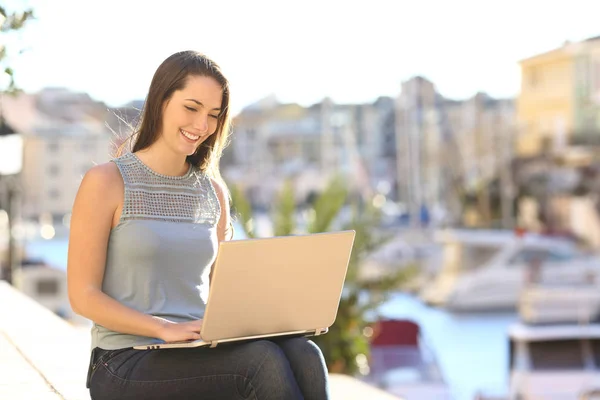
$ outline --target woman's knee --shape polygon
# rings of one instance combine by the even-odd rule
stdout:
[[[260,340],[249,344],[253,358],[258,362],[256,366],[256,372],[271,373],[271,372],[280,373],[285,372],[287,367],[289,370],[289,364],[285,354],[279,346],[272,342],[264,340]]]
[[[288,359],[297,382],[303,395],[306,400],[320,400],[329,398],[328,391],[328,374],[327,369],[323,355],[319,347],[313,342],[305,338],[293,338],[278,342]]]
[[[321,367],[325,368],[325,362],[321,349],[312,341],[305,338],[292,338],[279,342],[279,345],[292,365],[299,363],[303,365],[315,367]]]
[[[249,377],[253,388],[256,393],[258,398],[271,398],[302,399],[301,394],[286,356],[282,349],[274,343],[269,341],[262,340],[247,344],[247,349],[251,354],[251,358],[256,360]]]

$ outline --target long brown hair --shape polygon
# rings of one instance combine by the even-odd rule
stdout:
[[[189,76],[201,76],[210,77],[216,80],[222,88],[222,98],[216,131],[203,142],[194,154],[187,156],[187,161],[191,164],[198,167],[219,182],[223,182],[219,168],[219,163],[222,153],[228,142],[231,127],[229,103],[230,98],[228,81],[223,74],[219,66],[205,55],[195,51],[182,51],[174,54],[163,61],[154,74],[137,128],[128,140],[136,139],[131,152],[137,152],[150,146],[158,140],[162,128],[163,110],[163,104],[170,99],[175,91],[183,89]],[[118,150],[117,155],[121,154],[126,141]]]

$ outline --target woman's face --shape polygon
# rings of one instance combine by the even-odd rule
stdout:
[[[222,89],[216,80],[211,77],[201,76],[188,76],[184,89],[174,92],[171,98],[163,106],[163,113],[162,130],[160,139],[176,152],[186,156],[193,154],[200,145],[211,135],[215,133],[220,112],[222,96]]]

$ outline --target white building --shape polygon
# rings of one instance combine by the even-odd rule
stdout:
[[[77,190],[85,172],[94,165],[108,161],[110,157],[109,151],[111,138],[111,133],[105,126],[108,111],[105,105],[95,101],[85,94],[73,93],[63,89],[46,89],[35,95],[23,94],[16,98],[6,97],[2,98],[3,114],[10,125],[23,135],[23,168],[20,174],[23,198],[21,213],[23,218],[34,220],[44,216],[58,222],[70,213]]]

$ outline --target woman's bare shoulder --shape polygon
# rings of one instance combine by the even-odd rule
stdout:
[[[89,169],[84,176],[82,182],[81,187],[93,191],[98,191],[107,195],[119,192],[123,186],[123,181],[118,166],[113,162],[108,162],[96,165]]]
[[[90,168],[86,173],[84,177],[94,181],[98,183],[115,183],[114,180],[121,180],[120,172],[117,165],[113,162],[108,162],[98,164]]]

